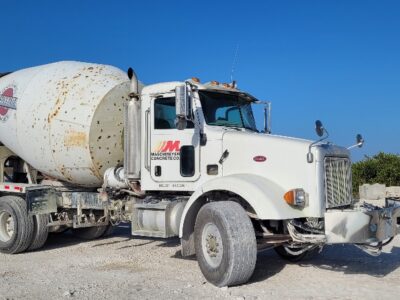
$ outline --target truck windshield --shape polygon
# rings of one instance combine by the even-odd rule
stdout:
[[[257,131],[251,105],[252,101],[237,93],[234,94],[217,92],[205,91],[200,90],[199,92],[202,109],[204,114],[205,120],[208,125],[241,128]]]

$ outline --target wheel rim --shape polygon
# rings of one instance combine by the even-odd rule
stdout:
[[[203,254],[208,264],[215,268],[219,266],[222,260],[223,252],[223,247],[221,235],[218,227],[211,223],[207,223],[204,227],[202,233],[202,248]]]
[[[4,242],[8,242],[12,237],[14,233],[14,219],[8,212],[4,211],[0,212],[0,241]]]

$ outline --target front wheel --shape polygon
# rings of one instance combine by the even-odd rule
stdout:
[[[197,217],[195,225],[195,246],[196,254],[200,269],[207,280],[218,287],[237,285],[247,282],[253,273],[255,268],[257,256],[257,245],[253,226],[248,216],[245,211],[238,203],[229,201],[207,203],[200,210]]]

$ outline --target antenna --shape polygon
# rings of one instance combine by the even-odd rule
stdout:
[[[231,82],[235,81],[234,80],[233,77],[234,79],[234,73],[237,62],[239,47],[239,42],[236,46],[234,57],[232,64],[231,73]]]

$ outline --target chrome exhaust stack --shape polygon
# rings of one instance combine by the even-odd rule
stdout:
[[[126,180],[130,183],[138,182],[140,179],[141,151],[141,132],[140,128],[141,122],[141,118],[140,109],[141,109],[139,93],[139,85],[137,76],[133,69],[129,67],[128,76],[131,81],[130,88],[129,100],[125,105],[124,130],[124,173]]]

